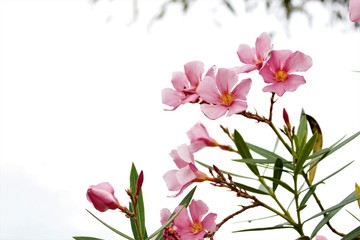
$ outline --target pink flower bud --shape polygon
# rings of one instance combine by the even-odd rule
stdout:
[[[285,123],[288,128],[291,128],[291,126],[288,114],[285,108],[283,110],[283,118]]]
[[[86,194],[87,198],[94,206],[98,211],[103,212],[109,209],[117,209],[124,210],[124,208],[120,205],[118,201],[114,195],[114,190],[112,186],[107,182],[104,182],[97,185],[93,185],[89,187]]]

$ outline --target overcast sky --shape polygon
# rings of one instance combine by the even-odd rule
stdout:
[[[311,27],[304,16],[296,15],[288,27],[273,14],[269,15],[261,8],[247,14],[241,12],[242,6],[238,7],[240,13],[235,17],[215,1],[197,3],[186,16],[182,14],[179,7],[171,7],[165,18],[149,26],[150,19],[158,10],[162,1],[139,1],[140,14],[136,22],[132,22],[132,1],[99,1],[96,5],[88,1],[0,0],[0,73],[1,87],[0,240],[32,240],[68,239],[79,234],[120,240],[86,212],[87,208],[112,225],[130,234],[130,229],[126,219],[114,211],[99,214],[85,198],[87,187],[105,181],[110,181],[120,202],[128,202],[124,189],[128,187],[129,170],[132,162],[145,173],[144,191],[149,233],[159,227],[159,212],[162,207],[174,208],[181,198],[171,199],[161,175],[175,167],[168,152],[184,143],[189,143],[185,133],[197,122],[204,122],[213,137],[227,143],[228,139],[220,132],[219,124],[238,129],[248,141],[272,149],[275,139],[266,127],[238,116],[211,121],[204,116],[197,105],[182,106],[175,112],[164,112],[161,102],[161,90],[170,86],[172,71],[182,71],[184,63],[194,60],[204,61],[205,66],[233,67],[240,64],[236,54],[239,43],[254,45],[256,37],[265,31],[273,34],[274,49],[300,50],[313,58],[313,66],[304,76],[308,82],[293,93],[285,93],[275,105],[274,122],[282,124],[281,111],[285,106],[292,121],[296,122],[302,108],[317,119],[323,131],[325,148],[345,135],[349,136],[360,130],[360,72],[360,36],[360,32],[353,29],[353,22],[332,25],[324,10],[318,10]],[[356,140],[334,155],[326,163],[319,166],[318,175],[323,177],[354,159],[352,166],[317,189],[327,207],[334,205],[354,190],[354,182],[360,183],[358,171],[360,167],[360,139]],[[234,195],[222,189],[213,189],[202,183],[198,188],[195,198],[204,200],[212,212],[218,213],[220,219],[230,214],[239,202]],[[254,74],[253,85],[248,97],[249,109],[267,115],[269,95],[261,92],[263,81]],[[230,231],[253,225],[233,224],[237,219],[223,228],[218,234],[217,239],[254,239],[252,234],[230,234]],[[195,157],[209,164],[223,166],[224,156],[218,150],[208,149]],[[348,232],[359,223],[345,212],[333,224]],[[287,239],[296,236],[289,232],[280,237],[276,231],[255,234],[260,238],[272,235],[278,239]],[[358,209],[355,203],[345,208],[358,215]],[[325,228],[322,233],[333,239],[338,239]],[[235,166],[225,159],[227,167]],[[242,220],[258,215],[246,215]],[[316,208],[309,211],[317,212]]]

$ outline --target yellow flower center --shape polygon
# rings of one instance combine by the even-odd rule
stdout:
[[[232,103],[234,99],[231,93],[227,93],[225,94],[220,97],[220,101],[223,105],[228,106],[232,104],[230,103]]]
[[[287,76],[287,72],[283,70],[278,70],[275,74],[275,76],[276,80],[281,81],[282,81],[286,80]]]
[[[191,228],[191,232],[195,234],[201,231],[203,228],[202,224],[198,222],[196,222],[192,224]]]

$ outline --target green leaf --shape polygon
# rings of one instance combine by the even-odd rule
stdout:
[[[300,121],[297,132],[295,140],[296,150],[298,154],[302,149],[306,141],[307,137],[307,121],[305,113],[303,109],[300,116]]]
[[[220,170],[222,173],[226,174],[230,174],[232,176],[241,178],[254,180],[258,181],[258,179],[256,178],[249,177],[233,173],[228,171]],[[211,168],[213,170],[214,168],[213,167],[206,164],[200,161],[196,160],[194,160],[198,163],[203,166],[207,168]]]
[[[324,217],[315,228],[312,233],[311,238],[313,238],[323,226],[329,222],[332,217],[336,215],[338,211],[339,211],[346,205],[358,199],[360,199],[360,196],[356,196],[355,191],[350,194],[342,201],[338,204],[319,213],[304,221],[304,223],[312,219],[323,215]]]
[[[140,193],[138,197],[136,209],[137,215],[136,217],[138,218],[140,231],[144,239],[147,237],[147,234],[145,222],[145,211],[143,198],[142,191],[140,191]],[[134,163],[132,163],[132,165],[130,173],[130,187],[132,194],[136,194],[136,188],[138,177],[138,173],[137,171]],[[135,239],[139,239],[136,223],[135,225],[135,220],[134,218],[130,218],[131,225],[132,229]],[[134,207],[131,201],[130,203],[129,210],[132,211],[134,210]]]
[[[88,212],[95,218],[104,225],[111,230],[124,238],[128,239],[129,240],[134,240],[134,239],[123,233],[112,227],[100,219],[88,210],[86,208],[87,213]]]
[[[249,149],[246,143],[240,134],[236,129],[234,132],[234,142],[238,150],[238,153],[243,157],[241,158],[246,158],[251,159],[252,157]],[[246,164],[251,171],[257,176],[259,176],[259,172],[256,165],[248,164]]]
[[[316,143],[317,139],[317,133],[315,133],[309,140],[303,148],[299,155],[299,157],[296,163],[294,174],[296,175],[300,173],[303,169],[303,166],[305,162],[308,158]]]
[[[353,230],[342,238],[341,240],[354,240],[356,238],[360,236],[360,226],[359,226]]]
[[[273,184],[276,183],[276,184],[281,186],[285,188],[287,190],[292,193],[295,193],[295,191],[286,183],[278,179],[266,176],[261,176],[264,178],[269,180],[273,182]],[[274,189],[273,191],[275,191]]]
[[[309,188],[309,189],[302,200],[299,206],[299,208],[303,209],[304,208],[305,208],[307,202],[311,196],[312,196],[316,189],[316,186],[313,186]]]
[[[278,184],[281,184],[282,186],[289,186],[281,181],[280,180],[282,175],[283,169],[283,163],[281,159],[277,158],[275,162],[275,164],[273,174],[273,179],[277,180],[279,181],[273,181],[273,192],[275,192],[277,188]],[[288,189],[286,187],[284,188]],[[289,188],[291,189],[290,191],[293,189]]]
[[[153,233],[145,240],[147,240],[151,239],[157,235],[156,240],[158,240],[162,239],[163,235],[162,237],[162,232],[165,227],[169,226],[169,225],[173,220],[180,212],[174,213],[171,215],[166,223]],[[196,189],[196,185],[182,200],[179,204],[179,206],[182,205],[180,206],[188,207],[191,201]],[[160,232],[161,234],[159,234]]]
[[[73,238],[76,240],[104,240],[102,239],[93,237],[79,236],[74,236]]]
[[[264,195],[268,195],[268,193],[259,189],[254,188],[246,185],[235,182],[233,183],[238,187],[247,191],[260,194]]]
[[[289,169],[293,170],[292,166],[292,162],[290,162],[280,156],[276,154],[272,151],[267,150],[258,146],[248,143],[247,142],[247,147],[248,145],[249,149],[262,156],[266,158],[267,159],[281,159],[283,163],[284,167],[288,168]]]

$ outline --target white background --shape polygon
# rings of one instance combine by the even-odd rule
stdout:
[[[235,51],[241,42],[254,46],[256,37],[265,31],[273,34],[274,49],[300,50],[313,58],[313,67],[303,75],[308,82],[293,93],[285,93],[275,105],[274,120],[280,128],[282,108],[286,108],[295,126],[302,108],[319,121],[324,135],[324,147],[329,146],[345,135],[349,136],[360,130],[360,73],[354,71],[360,71],[360,34],[349,20],[342,24],[332,24],[325,10],[316,5],[311,5],[316,11],[312,25],[303,15],[296,15],[288,26],[278,12],[268,15],[262,7],[249,13],[242,12],[245,6],[238,4],[238,16],[233,16],[216,1],[198,1],[185,16],[179,6],[170,7],[165,19],[149,24],[163,1],[139,1],[140,16],[133,22],[132,1],[101,1],[93,5],[88,1],[40,1],[0,0],[0,6],[1,166],[0,199],[0,239],[9,240],[69,239],[73,236],[86,235],[111,239],[120,239],[88,214],[85,207],[122,231],[131,235],[127,220],[120,214],[113,211],[102,213],[96,212],[85,196],[88,186],[106,181],[111,183],[120,202],[125,203],[129,200],[124,191],[128,186],[129,171],[132,162],[145,173],[144,192],[149,233],[159,227],[159,212],[162,207],[174,208],[182,196],[172,199],[161,176],[175,167],[168,153],[179,145],[188,142],[186,131],[199,121],[206,125],[211,135],[220,142],[229,143],[218,124],[239,130],[247,141],[272,149],[275,139],[267,127],[238,116],[211,121],[204,116],[197,105],[186,105],[173,112],[165,112],[161,103],[161,89],[171,86],[170,79],[173,71],[182,71],[184,63],[194,60],[202,60],[207,68],[214,64],[220,67],[232,67],[240,64]],[[355,159],[352,166],[317,188],[326,208],[336,204],[353,191],[355,182],[360,183],[360,141],[357,139],[319,165],[317,180]],[[246,204],[224,189],[209,188],[206,183],[199,185],[194,198],[204,200],[212,212],[218,213],[218,221],[237,209],[237,204]],[[233,220],[219,231],[215,239],[295,239],[296,235],[290,231],[232,234],[231,231],[258,225],[235,222],[261,216],[263,212],[253,211]],[[253,75],[253,86],[248,97],[249,110],[268,115],[269,93],[262,93],[263,81],[259,76]],[[233,170],[246,171],[245,167],[231,163],[230,157],[216,149],[206,149],[194,156],[204,162]],[[342,232],[349,231],[360,224],[344,210],[332,224]],[[345,208],[359,217],[358,206],[354,203]],[[331,239],[340,239],[324,228],[320,233]],[[318,212],[317,207],[308,207],[308,217]],[[319,219],[305,225],[310,232]],[[281,223],[272,219],[268,224]]]

